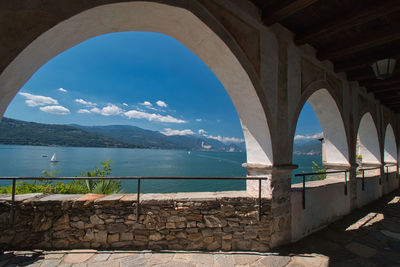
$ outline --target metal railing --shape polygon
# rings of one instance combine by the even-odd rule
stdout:
[[[309,176],[325,175],[328,174],[343,173],[345,174],[344,195],[348,195],[348,182],[347,175],[350,170],[344,170],[340,171],[334,171],[318,172],[304,173],[296,174],[293,176],[298,177],[302,177],[302,205],[304,210],[306,206],[305,201],[306,197],[305,193],[306,189],[306,177]],[[362,191],[366,190],[365,189],[365,171],[373,170],[377,169],[381,169],[382,167],[386,167],[386,171],[385,173],[386,177],[386,181],[388,181],[389,171],[389,167],[397,166],[397,164],[389,164],[387,165],[370,168],[365,168],[357,170],[362,172]],[[383,184],[381,180],[382,176],[380,173],[379,178],[379,185]]]
[[[362,174],[362,191],[365,191],[365,171],[375,170],[377,169],[381,170],[382,167],[380,166],[376,167],[366,168],[359,169],[356,171],[360,172],[361,170]],[[382,184],[381,173],[379,176],[379,183],[380,185]]]
[[[306,186],[306,177],[309,176],[313,176],[330,174],[341,173],[345,173],[345,179],[344,194],[346,195],[348,194],[347,183],[347,173],[350,171],[348,170],[343,170],[339,171],[335,171],[317,172],[305,173],[295,174],[295,177],[302,177],[302,205],[304,210],[306,206],[305,203],[306,194],[305,196]]]
[[[386,181],[389,181],[389,172],[390,174],[389,169],[391,167],[397,167],[397,164],[387,164],[383,167],[386,167],[386,174],[385,172],[386,176]],[[397,172],[397,168],[396,171],[393,172]]]
[[[69,180],[137,180],[137,195],[136,216],[136,220],[139,221],[140,209],[140,204],[141,182],[143,180],[247,180],[258,180],[258,206],[258,220],[261,221],[262,209],[262,191],[261,193],[262,180],[268,180],[268,177],[0,177],[0,180],[12,180],[11,208],[10,213],[10,223],[13,224],[14,222],[15,205],[16,185],[17,180],[54,180],[58,181]]]

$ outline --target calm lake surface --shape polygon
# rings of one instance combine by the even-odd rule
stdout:
[[[42,176],[42,170],[52,171],[59,170],[58,176],[76,176],[95,167],[100,166],[100,162],[108,159],[112,159],[113,176],[167,176],[189,177],[198,176],[211,177],[215,176],[234,177],[245,177],[246,169],[241,166],[246,160],[246,154],[233,152],[191,151],[189,155],[187,151],[175,150],[135,149],[113,148],[52,147],[40,146],[28,146],[0,145],[0,176]],[[205,181],[147,180],[141,183],[141,191],[145,193],[192,192],[245,190],[245,181],[233,180],[220,181],[210,180]],[[294,173],[308,172],[312,170],[312,160],[321,165],[321,156],[294,155],[293,162],[299,165],[299,169],[295,170]],[[136,193],[137,182],[125,180],[121,183],[125,193]],[[57,156],[58,163],[50,163],[50,158],[54,152]],[[0,181],[0,186],[9,186],[12,181]],[[292,183],[299,182],[301,180],[292,178]],[[43,153],[49,157],[42,157]]]

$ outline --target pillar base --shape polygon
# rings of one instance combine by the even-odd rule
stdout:
[[[262,183],[262,197],[270,196],[271,200],[271,216],[272,220],[271,225],[272,225],[271,234],[271,247],[276,247],[281,245],[290,243],[292,238],[291,231],[291,181],[292,171],[298,167],[297,165],[274,165],[276,166],[246,163],[242,165],[247,168],[247,175],[254,177],[265,177]],[[250,180],[247,183],[247,191],[251,194],[257,196],[259,187],[258,181]]]

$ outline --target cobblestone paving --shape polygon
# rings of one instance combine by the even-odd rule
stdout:
[[[0,266],[33,266],[37,267],[68,266],[75,267],[108,266],[112,267],[137,266],[171,266],[176,267],[185,266],[192,267],[203,266],[287,266],[293,267],[298,266],[310,267],[329,266],[400,266],[400,190],[389,195],[361,209],[355,211],[350,215],[322,230],[296,243],[277,249],[270,253],[221,253],[185,252],[115,251],[79,250],[59,251],[20,251],[6,252],[0,256]]]

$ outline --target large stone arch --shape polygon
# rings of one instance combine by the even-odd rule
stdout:
[[[296,126],[300,113],[306,101],[308,101],[312,107],[317,116],[322,129],[325,145],[325,160],[324,164],[334,166],[342,165],[347,167],[349,164],[349,155],[347,131],[345,127],[340,103],[338,101],[334,96],[336,96],[332,90],[331,86],[325,80],[321,80],[312,83],[305,89],[301,97],[295,116],[295,120],[292,125]],[[294,139],[295,128],[292,135]]]
[[[250,63],[246,63],[243,55],[234,40],[228,32],[222,30],[220,25],[210,16],[206,19],[207,25],[197,16],[187,9],[166,4],[140,1],[140,2],[119,3],[100,6],[90,9],[71,17],[55,26],[41,35],[22,51],[7,67],[0,76],[0,115],[2,116],[11,100],[27,80],[46,62],[60,53],[86,40],[99,35],[115,32],[132,31],[148,31],[166,34],[176,39],[196,54],[214,72],[229,94],[240,117],[247,148],[247,163],[252,164],[273,165],[272,147],[266,112],[266,106],[259,97],[260,91],[260,85],[255,82],[255,75]],[[219,31],[217,35],[215,28]]]
[[[365,164],[381,164],[381,158],[380,145],[376,125],[371,113],[367,112],[363,114],[359,123],[357,134],[357,138],[360,144],[357,148],[360,151],[356,151],[356,154],[362,156],[362,162],[365,166]]]
[[[385,130],[384,149],[384,162],[387,163],[397,163],[397,148],[395,136],[394,131],[391,125],[392,124],[388,124]]]

